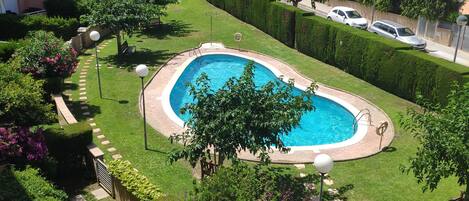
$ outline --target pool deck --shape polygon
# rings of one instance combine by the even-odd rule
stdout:
[[[205,54],[216,53],[222,53],[235,54],[256,59],[276,68],[278,72],[288,78],[294,79],[296,84],[303,86],[309,86],[312,81],[296,72],[295,70],[284,63],[271,57],[257,53],[249,51],[224,48],[219,45],[212,48],[205,44],[200,48],[195,51],[187,51],[176,56],[169,61],[156,73],[151,81],[147,84],[145,92],[147,121],[151,126],[164,135],[168,137],[172,134],[177,133],[181,133],[184,129],[168,115],[168,111],[167,104],[164,100],[167,92],[167,86],[174,81],[174,76],[186,67],[187,63],[197,57]],[[294,164],[303,163],[312,163],[316,155],[323,153],[330,155],[336,161],[341,161],[358,159],[374,155],[380,152],[379,145],[381,137],[376,134],[377,127],[386,121],[390,124],[382,137],[381,148],[386,147],[390,145],[394,137],[394,128],[391,120],[380,108],[366,100],[356,95],[318,83],[319,87],[317,91],[318,94],[327,94],[345,102],[357,110],[368,109],[371,115],[371,125],[368,124],[369,120],[366,116],[358,122],[359,127],[366,127],[364,136],[358,141],[343,147],[316,148],[309,150],[293,150],[288,153],[282,153],[276,150],[269,154],[273,163],[290,163]],[[241,151],[237,156],[241,159],[251,161],[258,161],[257,157],[245,151]]]

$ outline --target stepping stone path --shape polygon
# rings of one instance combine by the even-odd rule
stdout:
[[[104,148],[110,154],[114,160],[122,159],[123,157],[116,148],[112,147],[111,143],[102,132],[98,126],[93,118],[88,118],[92,115],[87,102],[87,90],[86,86],[88,70],[92,64],[95,69],[96,65],[91,63],[94,63],[94,54],[93,54],[87,58],[84,63],[79,63],[79,69],[80,71],[78,84],[79,86],[79,92],[80,110],[73,111],[76,113],[80,113],[87,118],[88,116],[87,121],[93,129],[93,133],[98,141]],[[97,200],[100,200],[109,197],[109,195],[104,189],[100,188],[91,192]],[[69,101],[72,101],[72,94],[67,94]],[[106,45],[102,45],[99,49],[104,49],[109,42],[105,42]],[[67,84],[72,84],[72,80],[68,80],[64,82]],[[107,65],[107,68],[113,69],[116,66]],[[74,200],[80,200],[79,198]],[[102,67],[101,63],[99,66]]]
[[[303,164],[295,164],[293,165],[299,169],[305,169],[305,165]]]
[[[96,69],[95,59],[95,55],[91,54],[89,57],[85,58],[83,63],[80,63],[78,71],[80,71],[78,84],[79,86],[79,95],[80,107],[80,111],[73,111],[76,112],[82,113],[81,114],[86,117],[90,117],[92,115],[87,102],[87,90],[86,86],[88,73],[88,69],[91,67]],[[103,145],[105,150],[111,155],[114,160],[121,159],[124,158],[115,147],[113,147],[111,143],[102,132],[102,131],[96,123],[94,118],[87,118],[87,121],[93,129],[93,133],[100,144]],[[110,196],[101,188],[91,192],[97,198],[95,199],[100,200]],[[107,64],[99,64],[100,67],[106,67],[109,69],[118,68],[118,66],[111,65]],[[98,51],[99,52],[104,49],[105,49],[109,42],[105,42],[103,45],[99,46]],[[64,82],[67,84],[72,84],[72,80],[68,80]],[[69,98],[69,101],[72,101],[72,94],[67,94]]]
[[[98,200],[100,200],[111,196],[102,188],[98,188],[100,189],[97,189],[91,192],[92,195]]]

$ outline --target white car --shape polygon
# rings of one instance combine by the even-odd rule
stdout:
[[[386,20],[378,20],[373,23],[368,29],[368,31],[372,32],[385,37],[397,40],[410,45],[417,49],[421,49],[422,50],[426,48],[426,41],[416,36],[409,28],[394,22]]]
[[[327,19],[332,20],[336,22],[342,23],[350,26],[362,29],[367,29],[368,25],[368,21],[359,14],[355,9],[347,7],[337,6],[339,7],[335,7],[327,14]]]

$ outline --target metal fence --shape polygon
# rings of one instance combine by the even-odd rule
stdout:
[[[460,45],[460,49],[464,51],[469,52],[469,30],[468,26],[463,27],[460,30],[459,26],[454,23],[443,22],[439,21],[434,21],[428,20],[423,17],[419,17],[416,31],[418,36],[422,37],[441,44],[452,47],[456,47],[457,42],[459,33],[461,30],[461,36],[459,41]]]
[[[101,159],[97,159],[95,160],[96,170],[96,175],[99,185],[105,190],[113,197],[114,197],[114,191],[112,177],[109,172],[108,173],[107,167]]]

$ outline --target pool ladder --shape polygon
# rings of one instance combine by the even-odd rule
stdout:
[[[371,127],[372,123],[371,118],[371,113],[369,109],[365,108],[365,109],[360,110],[358,114],[356,115],[355,115],[353,124],[353,128],[355,131],[357,124],[358,126],[358,123],[362,118],[367,116],[368,118],[368,122]]]
[[[198,55],[202,56],[202,54],[200,50],[200,48],[193,48],[189,53],[190,58],[192,56],[198,56]]]

